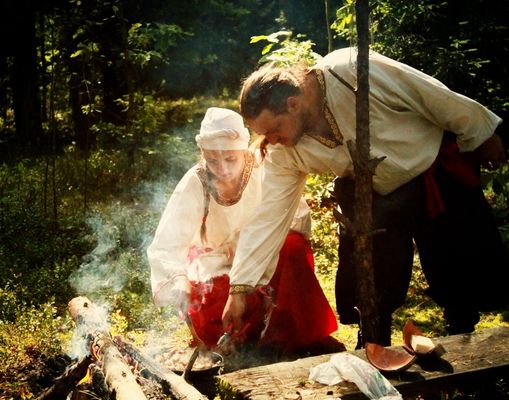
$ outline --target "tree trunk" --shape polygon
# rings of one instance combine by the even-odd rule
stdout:
[[[377,295],[375,289],[372,255],[372,195],[373,189],[372,180],[374,169],[370,161],[369,103],[369,7],[368,0],[357,0],[355,5],[356,9],[358,40],[356,105],[356,143],[354,160],[355,182],[355,224],[357,233],[354,240],[354,261],[358,278],[357,291],[358,306],[360,310],[362,345],[367,342],[379,342],[379,318],[377,310]]]
[[[114,18],[109,18],[107,22],[102,26],[102,33],[99,37],[101,41],[99,45],[105,60],[116,60],[116,62],[103,62],[101,66],[102,82],[101,86],[102,90],[102,117],[103,121],[111,123],[117,126],[124,126],[126,123],[126,115],[125,106],[117,101],[121,99],[125,100],[125,97],[128,93],[129,77],[125,67],[125,58],[129,55],[123,54],[128,47],[127,41],[126,22],[121,16],[123,12],[122,5],[119,5],[119,15]]]
[[[124,56],[123,65],[123,69],[125,76],[125,84],[127,92],[127,108],[125,112],[125,137],[128,138],[127,149],[127,156],[128,177],[133,173],[135,162],[135,155],[139,145],[137,140],[133,131],[133,127],[135,108],[135,90],[134,67],[132,63],[129,46],[128,37],[128,28],[125,23],[121,23],[120,30]],[[120,5],[119,10],[120,20],[125,22],[124,9],[122,5]]]
[[[41,108],[39,94],[39,86],[37,76],[37,62],[36,39],[35,23],[36,19],[35,12],[35,6],[33,2],[25,0],[20,0],[15,3],[15,23],[13,26],[12,36],[9,40],[16,40],[16,44],[13,48],[13,102],[18,143],[22,146],[35,146],[40,144],[42,135],[41,112]]]
[[[328,49],[328,53],[332,52],[333,50],[333,37],[331,28],[330,9],[330,0],[325,0],[325,14],[327,33]]]

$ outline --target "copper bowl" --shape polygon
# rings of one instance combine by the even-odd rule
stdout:
[[[440,356],[445,353],[445,349],[441,345],[437,345],[429,338],[425,336],[419,328],[415,326],[411,320],[408,320],[405,324],[403,331],[403,338],[404,346],[406,350],[419,356],[427,356],[433,354],[437,356]]]
[[[415,354],[410,354],[404,347],[396,348],[389,348],[373,343],[366,343],[365,348],[367,359],[373,366],[381,371],[388,372],[394,372],[406,370],[415,362],[417,358]]]

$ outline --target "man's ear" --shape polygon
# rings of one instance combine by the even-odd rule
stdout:
[[[286,101],[287,112],[292,113],[293,113],[299,110],[300,108],[300,99],[296,96],[289,96]]]

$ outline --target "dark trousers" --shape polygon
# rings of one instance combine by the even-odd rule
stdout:
[[[426,202],[427,196],[423,176],[419,176],[390,194],[383,196],[373,193],[373,229],[385,228],[385,232],[373,237],[373,263],[375,278],[375,289],[379,299],[377,312],[380,318],[380,328],[383,345],[390,345],[391,314],[405,302],[411,276],[415,243],[429,288],[426,292],[439,306],[443,307],[449,333],[453,334],[472,331],[479,320],[479,311],[495,310],[508,304],[507,288],[509,273],[509,261],[490,208],[480,187],[469,189],[438,167],[434,175],[445,206],[444,212],[431,219]],[[358,315],[353,307],[357,305],[355,267],[352,263],[353,239],[345,230],[341,228],[339,242],[339,266],[337,272],[335,289],[337,308],[341,323],[346,324],[358,323]],[[335,195],[343,213],[353,221],[354,181],[348,178],[338,178],[335,182]]]

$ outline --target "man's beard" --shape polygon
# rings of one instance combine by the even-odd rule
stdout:
[[[292,140],[292,146],[296,145],[302,138],[305,134],[312,131],[311,120],[311,113],[307,111],[302,111],[298,116],[297,125],[296,129],[295,134]]]

